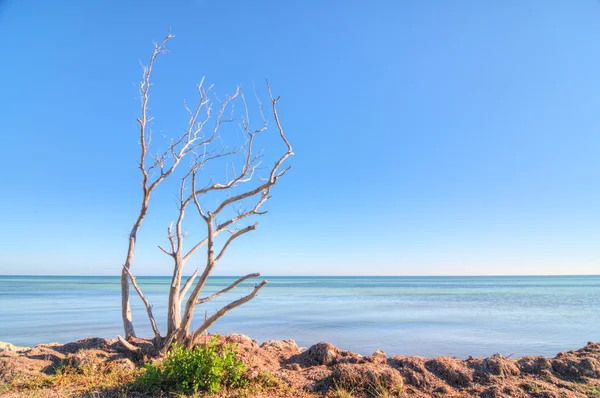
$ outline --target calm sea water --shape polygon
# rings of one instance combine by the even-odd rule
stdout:
[[[380,348],[390,354],[420,355],[485,356],[498,352],[504,355],[553,355],[560,351],[579,348],[588,341],[600,341],[600,276],[539,277],[269,277],[269,283],[253,301],[230,312],[213,326],[209,332],[246,334],[260,341],[271,339],[295,339],[302,347],[326,340],[342,348],[365,354]],[[0,341],[29,346],[50,341],[67,342],[89,336],[114,337],[122,332],[120,321],[120,286],[118,277],[72,277],[0,276]],[[139,277],[138,281],[151,302],[161,331],[165,329],[166,305],[169,283],[169,277]],[[200,318],[250,291],[252,287],[246,283],[196,312]],[[143,306],[137,296],[132,300],[134,320],[138,335],[152,335]],[[229,285],[236,278],[226,277],[212,277],[206,292],[219,290]]]

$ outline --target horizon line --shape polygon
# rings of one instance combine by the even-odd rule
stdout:
[[[382,275],[342,275],[338,274],[290,275],[262,275],[256,278],[285,277],[370,277],[549,277],[554,276],[558,277],[563,276],[600,276],[600,272],[596,274],[455,274],[405,275],[396,274]],[[85,275],[67,274],[0,274],[0,277],[32,277],[36,276],[41,277],[119,277],[122,275],[108,274],[89,274]],[[172,275],[138,275],[135,277],[172,277]],[[209,275],[216,277],[241,277],[245,275]],[[191,275],[181,275],[188,278]]]

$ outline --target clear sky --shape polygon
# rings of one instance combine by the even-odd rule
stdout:
[[[267,76],[280,99],[279,114],[295,152],[291,171],[275,189],[258,230],[237,240],[215,273],[224,275],[260,271],[265,275],[340,274],[400,275],[505,274],[599,274],[600,267],[600,3],[595,0],[567,1],[562,0],[262,1],[221,0],[141,1],[60,1],[0,0],[0,35],[3,39],[0,60],[0,144],[3,167],[0,195],[0,274],[119,274],[126,250],[126,238],[139,205],[136,118],[140,109],[135,85],[152,50],[152,41],[162,39],[170,26],[176,37],[169,45],[171,52],[157,61],[152,108],[156,117],[155,130],[169,134],[180,131],[185,119],[183,99],[194,99],[194,86],[204,76],[220,95],[232,92],[237,84],[261,86]],[[142,227],[134,269],[137,274],[170,274],[171,264],[155,245],[165,242],[165,228],[176,215],[173,186],[164,185],[154,197],[148,219]],[[200,223],[185,226],[193,237],[202,232]],[[200,256],[189,264],[190,270],[201,262]],[[271,155],[282,149],[265,147]]]

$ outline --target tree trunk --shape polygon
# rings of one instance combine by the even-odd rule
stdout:
[[[136,337],[133,325],[130,303],[129,276],[128,270],[129,270],[134,256],[137,233],[146,215],[150,196],[146,189],[144,187],[144,191],[141,209],[137,219],[132,228],[129,238],[129,244],[125,263],[122,270],[121,281],[122,311],[122,318],[125,336],[125,338]]]
[[[168,306],[167,333],[169,337],[176,329],[180,327],[181,321],[181,307],[180,286],[181,278],[182,260],[179,255],[175,259],[175,268],[169,293]]]
[[[122,317],[124,329],[125,337],[127,339],[130,337],[135,337],[135,333],[133,325],[130,305],[129,284],[129,277],[127,273],[123,269],[121,279],[122,306]]]

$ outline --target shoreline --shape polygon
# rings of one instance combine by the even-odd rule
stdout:
[[[366,386],[373,385],[374,380],[394,392],[391,396],[424,397],[466,396],[471,397],[600,397],[600,343],[589,343],[581,349],[558,353],[553,357],[531,356],[511,358],[496,354],[488,357],[459,359],[445,356],[429,357],[394,355],[389,357],[381,350],[365,356],[337,348],[331,344],[323,342],[302,349],[292,340],[270,340],[261,344],[245,335],[232,334],[219,337],[219,343],[232,343],[237,346],[238,358],[246,364],[248,378],[255,379],[266,373],[272,376],[277,388],[264,390],[257,396],[272,397],[282,396],[281,388],[285,388],[285,396],[302,397],[339,397],[341,385],[355,396],[374,396]],[[118,341],[92,337],[65,344],[42,344],[31,348],[13,346],[7,343],[0,343],[0,388],[0,395],[14,397],[29,396],[33,390],[17,387],[30,380],[41,380],[52,375],[53,371],[62,364],[68,363],[76,369],[89,366],[100,370],[102,363],[116,364],[125,372],[136,372],[150,356],[153,346],[149,340],[135,338],[134,343],[149,355],[135,358]],[[69,391],[39,388],[35,390],[38,397],[69,396]],[[97,391],[102,397],[124,392],[120,391]]]

